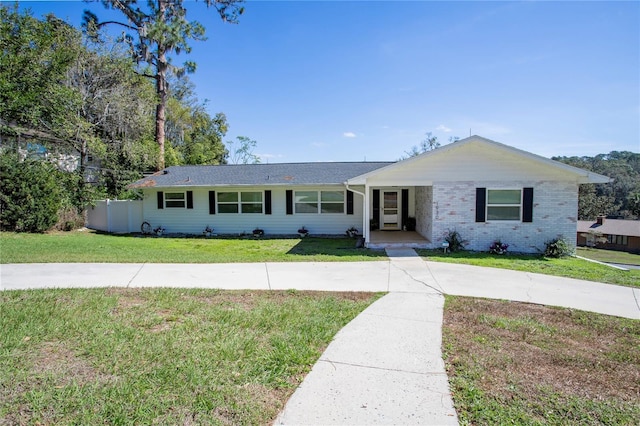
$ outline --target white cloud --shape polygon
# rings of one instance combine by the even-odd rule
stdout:
[[[352,132],[344,132],[343,135],[343,137],[350,138],[356,138],[356,134]]]
[[[447,133],[451,132],[452,129],[445,126],[446,125],[440,124],[437,128],[436,126],[436,130],[441,131]]]

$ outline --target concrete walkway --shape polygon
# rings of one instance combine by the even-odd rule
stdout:
[[[507,270],[423,261],[410,250],[388,250],[389,261],[339,263],[173,264],[0,264],[0,290],[66,287],[184,287],[275,290],[281,289],[389,292],[340,331],[289,401],[275,424],[457,424],[440,350],[444,294],[503,299],[567,307],[640,320],[640,289]]]
[[[278,425],[402,424],[421,424],[458,425],[456,412],[450,395],[447,377],[441,352],[441,343],[444,297],[436,287],[432,277],[424,276],[417,279],[414,274],[426,270],[424,263],[412,249],[406,250],[387,250],[389,257],[389,280],[395,290],[374,303],[339,332],[287,403],[274,423]]]

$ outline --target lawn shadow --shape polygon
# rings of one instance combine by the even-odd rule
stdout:
[[[301,238],[299,242],[288,251],[287,254],[303,256],[325,255],[330,256],[356,256],[378,258],[387,258],[385,250],[378,250],[356,247],[357,240],[353,238],[341,237],[308,237]]]

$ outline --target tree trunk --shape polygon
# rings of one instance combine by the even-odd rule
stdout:
[[[158,46],[158,54],[156,80],[156,91],[159,98],[156,110],[156,128],[155,130],[156,142],[159,148],[157,172],[165,168],[165,117],[166,105],[168,96],[167,89],[166,72],[168,68],[168,64],[166,56],[166,47],[159,43]],[[166,5],[164,1],[158,1],[160,16],[164,16]]]
[[[159,102],[156,108],[156,130],[155,128],[156,139],[159,149],[158,156],[157,171],[164,169],[165,165],[165,125],[166,93],[166,89],[160,89],[161,85],[166,85],[164,76],[162,76],[158,72],[157,79],[157,92],[159,96]]]

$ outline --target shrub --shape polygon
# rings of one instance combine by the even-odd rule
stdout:
[[[3,151],[0,155],[0,227],[4,230],[23,232],[43,232],[54,226],[58,220],[58,212],[62,206],[61,190],[58,180],[59,173],[54,166],[48,163],[30,159],[20,160],[17,154]]]
[[[463,250],[468,241],[462,239],[459,233],[455,230],[449,230],[445,235],[444,239],[449,245],[448,249],[452,252],[455,252]]]
[[[496,240],[490,245],[489,250],[490,254],[504,254],[506,253],[509,246],[509,244],[502,243],[500,240]]]
[[[549,241],[545,243],[545,248],[544,257],[554,258],[558,258],[568,256],[573,254],[573,250],[570,244],[563,238],[556,238],[556,239]]]
[[[83,214],[76,209],[75,207],[67,205],[68,206],[62,206],[58,212],[58,220],[54,227],[56,230],[63,231],[71,231],[83,227],[85,223]]]

